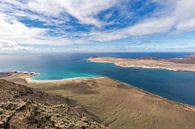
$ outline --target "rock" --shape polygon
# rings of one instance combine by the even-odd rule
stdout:
[[[0,128],[3,129],[106,129],[106,127],[94,121],[90,118],[88,118],[89,114],[82,106],[78,105],[73,101],[67,98],[65,98],[48,94],[28,88],[24,86],[2,80],[0,80]],[[52,101],[48,99],[53,99]]]

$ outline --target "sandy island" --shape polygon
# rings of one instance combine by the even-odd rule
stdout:
[[[3,77],[4,79],[25,85],[29,87],[50,93],[59,95],[73,99],[78,101],[82,105],[90,112],[94,114],[98,117],[102,124],[106,125],[112,129],[171,129],[194,129],[195,125],[195,107],[187,105],[174,102],[146,92],[129,85],[120,82],[109,78],[104,77],[92,78],[79,78],[59,80],[45,81],[35,81],[27,79],[33,75],[25,74],[19,74],[19,73],[7,77]]]
[[[179,58],[167,59],[163,59],[145,58],[134,59],[130,58],[121,58],[103,57],[92,57],[88,59],[89,61],[94,62],[103,62],[112,63],[116,65],[116,66],[123,67],[140,68],[146,68],[159,69],[163,69],[177,71],[194,72],[195,72],[195,57],[193,56],[189,56],[191,57],[183,58]]]

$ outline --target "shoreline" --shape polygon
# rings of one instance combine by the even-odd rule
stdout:
[[[41,83],[45,82],[43,83],[57,82],[61,82],[70,80],[81,79],[97,78],[104,78],[104,76],[99,76],[83,77],[77,77],[67,78],[59,79],[43,80],[38,80],[34,79],[36,80],[32,79],[32,78],[37,75],[40,75],[40,73],[33,72],[23,71],[8,71],[6,72],[0,72],[0,79],[6,77],[4,78],[11,76],[15,77],[13,78],[18,78],[23,79],[27,82]]]
[[[95,115],[102,124],[107,126],[112,129],[116,129],[120,128],[122,123],[124,129],[129,129],[129,127],[139,128],[139,129],[147,127],[155,128],[158,127],[154,124],[150,124],[155,122],[160,127],[165,127],[161,129],[171,128],[174,127],[178,129],[189,128],[185,125],[192,125],[193,128],[195,124],[195,106],[173,101],[168,99],[149,92],[136,87],[137,86],[132,85],[113,79],[105,77],[95,77],[91,78],[87,77],[63,79],[59,80],[31,81],[25,81],[25,79],[29,80],[31,79],[29,73],[28,75],[20,74],[20,75],[4,78],[6,80],[12,82],[14,82],[10,84],[21,84],[41,92],[45,92],[51,94],[56,95],[67,98],[77,101],[79,105],[83,106],[87,111]]]
[[[44,84],[64,84],[69,82],[73,82],[82,81],[93,79],[109,79],[117,82],[124,85],[125,86],[127,87],[125,88],[132,88],[136,90],[145,94],[147,94],[151,96],[151,97],[158,98],[164,101],[169,103],[176,104],[183,106],[187,109],[185,110],[193,110],[191,111],[195,112],[195,105],[192,105],[185,103],[180,102],[166,98],[156,94],[150,92],[142,89],[130,84],[114,79],[103,76],[95,77],[79,77],[67,78],[56,80],[33,80],[32,77],[36,75],[34,75],[30,74],[33,72],[27,73],[29,72],[22,73],[18,72],[13,74],[13,78],[17,79],[21,79],[26,80],[24,81],[28,84],[37,84],[35,85]],[[4,79],[6,79],[6,77],[1,78]],[[10,72],[5,72],[8,73]]]
[[[155,97],[163,100],[169,103],[177,104],[180,105],[185,106],[191,110],[195,112],[195,105],[192,105],[180,102],[169,99],[156,94],[150,92],[137,87],[133,85],[131,85],[127,83],[116,80],[117,81],[122,84],[126,85],[127,87],[134,88],[134,89],[149,95],[153,97]]]
[[[195,72],[195,63],[192,61],[195,61],[195,58],[182,58],[162,59],[144,58],[135,58],[137,59],[129,58],[123,58],[105,57],[91,57],[87,59],[87,60],[91,62],[102,63],[111,63],[115,65],[116,66],[124,68],[135,68],[152,69],[157,69],[168,70],[178,72]]]
[[[68,78],[56,80],[33,80],[30,78],[25,78],[26,82],[29,84],[37,84],[52,83],[59,84],[66,83],[70,81],[78,81],[83,80],[96,79],[100,78],[99,79],[103,78],[110,79],[116,81],[121,84],[123,84],[128,88],[132,88],[140,92],[142,92],[156,98],[162,99],[162,100],[167,102],[170,103],[177,104],[183,106],[184,106],[188,109],[193,111],[194,113],[195,111],[195,105],[192,105],[185,103],[180,102],[166,98],[156,94],[150,92],[142,89],[130,84],[123,82],[120,81],[115,79],[110,78],[103,76],[99,76],[101,77],[78,77]]]
[[[101,78],[106,78],[104,76],[101,76],[97,77],[74,77],[70,78],[58,79],[54,80],[56,79],[52,80],[54,79],[50,80],[33,80],[32,77],[26,78],[25,79],[27,83],[57,83],[61,82],[74,80],[81,79],[86,79]]]

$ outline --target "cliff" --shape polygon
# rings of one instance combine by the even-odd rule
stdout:
[[[99,129],[106,129],[106,127],[94,121],[98,119],[94,115],[88,112],[74,100],[56,95],[52,95],[26,87],[27,86],[20,85],[15,83],[0,79],[0,128],[5,129],[35,129],[39,128],[44,129],[92,129],[90,128]]]

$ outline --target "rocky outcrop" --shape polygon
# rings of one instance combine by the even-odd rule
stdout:
[[[87,117],[81,116],[83,117],[78,117],[77,113],[73,110],[67,104],[59,105],[45,106],[47,105],[37,103],[32,101],[28,101],[18,100],[17,101],[13,101],[5,102],[0,103],[0,127],[4,129],[41,129],[86,129],[104,129],[105,127],[95,122],[90,121]]]
[[[45,93],[45,92],[34,90],[23,85],[18,84],[4,80],[0,79],[0,102],[7,102],[8,100],[19,99],[27,100],[29,99],[37,102],[43,104],[47,104],[51,105],[60,104],[66,103],[72,106],[75,106],[76,104],[77,103],[73,100],[68,99],[70,98],[65,98],[57,95],[53,95]]]
[[[20,85],[10,82],[4,80],[0,80],[0,128],[5,129],[106,129],[106,127],[94,121],[95,117],[84,109],[83,107],[79,105],[74,101],[70,99],[61,97],[60,96],[52,95],[39,91],[34,90],[25,86]]]

